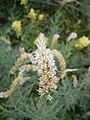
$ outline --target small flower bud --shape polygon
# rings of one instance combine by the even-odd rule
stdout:
[[[38,18],[40,21],[44,20],[44,15],[42,14],[41,13],[38,17]]]

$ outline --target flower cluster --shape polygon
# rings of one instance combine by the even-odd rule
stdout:
[[[31,8],[29,13],[28,14],[28,18],[30,18],[34,20],[36,20],[36,18],[37,14],[36,14],[34,9],[32,8]]]
[[[7,98],[9,94],[8,95],[8,91],[4,91],[6,92],[0,92],[0,98]]]
[[[44,19],[44,15],[43,14],[39,14],[38,19],[38,20],[42,21]]]
[[[75,47],[79,49],[82,49],[89,46],[90,44],[90,40],[86,37],[84,36],[80,38],[77,44],[75,44]]]
[[[22,30],[21,21],[22,20],[17,20],[12,23],[12,28],[17,34],[19,36]]]
[[[28,14],[28,18],[31,18],[33,20],[39,19],[37,20],[42,21],[44,19],[44,15],[42,14],[37,14],[37,12],[32,8],[31,8],[29,13]]]
[[[34,53],[34,58],[33,65],[34,63],[37,67],[39,79],[39,90],[38,90],[40,95],[43,96],[41,95],[47,94],[51,91],[56,90],[57,88],[57,84],[59,80],[60,79],[56,76],[57,66],[56,68],[53,52],[48,48],[46,48],[45,39],[46,39],[43,33],[40,33],[40,34],[36,41],[37,49]]]
[[[22,5],[26,5],[28,2],[28,0],[20,0],[20,4]]]

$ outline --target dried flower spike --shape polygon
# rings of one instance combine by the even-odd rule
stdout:
[[[65,74],[66,68],[66,64],[65,60],[63,56],[59,51],[55,50],[53,50],[54,55],[56,56],[59,61],[60,71],[60,77],[63,78],[64,78],[66,73]]]
[[[27,71],[27,72],[31,70],[31,65],[30,64],[26,64],[22,66],[19,68],[19,76],[18,74],[19,80],[19,84],[21,85],[26,82],[26,81],[30,79],[30,77],[24,77],[24,72]]]
[[[56,44],[57,46],[58,40],[60,37],[60,35],[58,34],[54,34],[53,39],[52,37],[51,46],[50,44],[51,48],[55,48]]]

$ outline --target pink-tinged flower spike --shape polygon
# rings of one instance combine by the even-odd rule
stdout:
[[[46,39],[43,33],[40,33],[40,34],[36,41],[37,50],[34,52],[34,59],[33,63],[36,64],[39,78],[39,88],[38,93],[39,91],[40,96],[47,94],[50,96],[49,93],[51,91],[53,91],[57,89],[57,84],[59,80],[60,79],[56,76],[57,66],[56,68],[53,52],[48,48],[46,48],[45,39],[46,41]]]

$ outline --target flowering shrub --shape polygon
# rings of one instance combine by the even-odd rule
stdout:
[[[14,68],[12,68],[11,72],[14,73],[15,73],[15,69],[17,68],[20,63],[21,62],[29,57],[30,61],[31,61],[33,66],[35,66],[35,68],[37,71],[39,79],[39,89],[38,91],[40,96],[42,96],[48,94],[49,98],[50,97],[49,92],[52,91],[56,90],[57,88],[57,84],[60,78],[55,74],[57,74],[56,71],[58,71],[59,72],[55,64],[54,55],[56,55],[58,59],[60,59],[61,74],[60,76],[62,79],[62,76],[65,77],[65,73],[70,71],[76,71],[76,69],[72,69],[72,70],[70,69],[66,70],[66,67],[64,59],[62,55],[57,51],[56,50],[52,51],[48,48],[47,49],[45,43],[46,39],[43,33],[40,33],[39,37],[37,38],[35,42],[37,47],[37,50],[31,54],[26,53],[23,51],[21,55],[21,56],[20,60],[19,58]],[[9,90],[6,92],[1,92],[0,97],[1,95],[1,99],[2,98],[10,96],[15,88],[15,87],[19,82],[19,84],[23,84],[25,81],[29,79],[29,77],[27,77],[23,78],[23,74],[25,70],[28,71],[31,69],[30,65],[24,65],[26,66],[21,66],[19,69],[19,75],[12,84],[10,90]]]
[[[64,1],[56,0],[13,0],[7,1],[1,0],[0,15],[0,120],[62,120],[89,120],[90,116],[90,42],[89,15],[88,8],[89,4],[85,4],[89,1],[87,0],[80,1],[74,0],[62,0]]]

